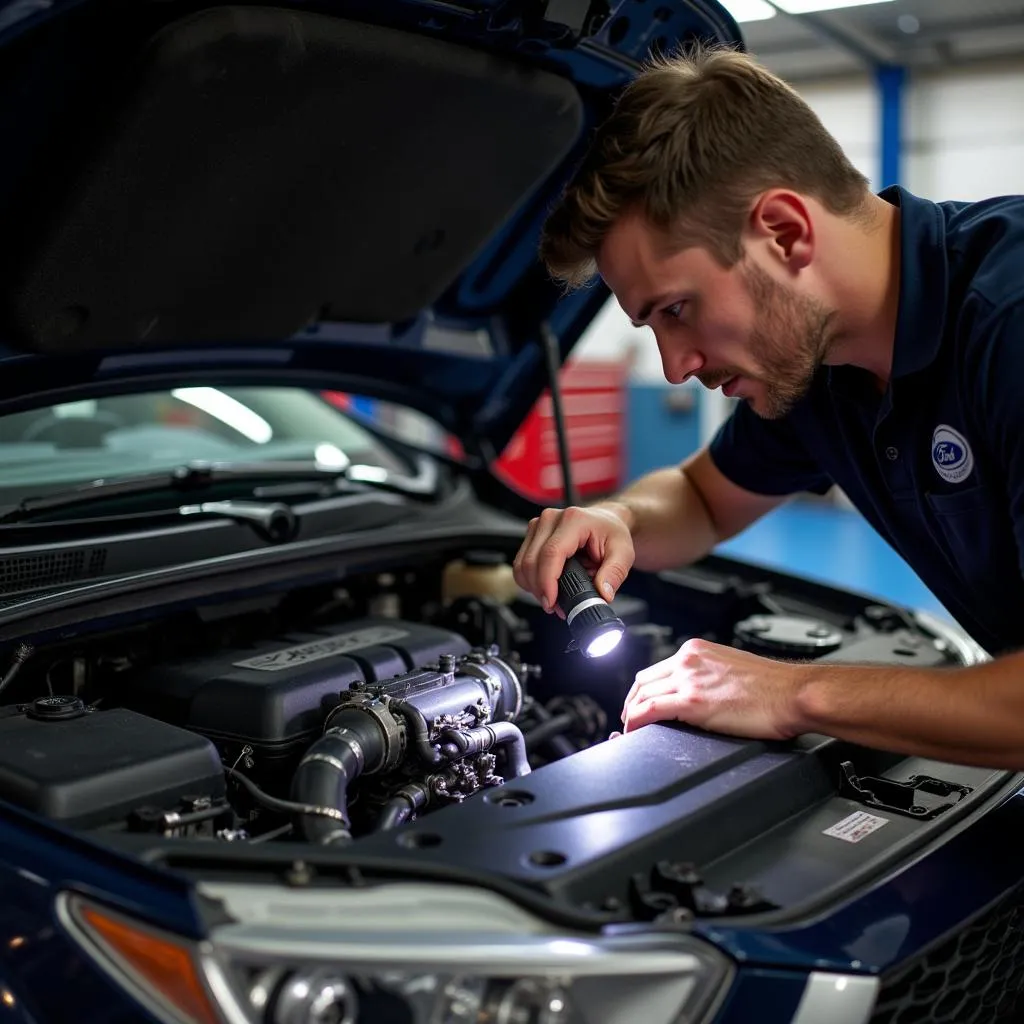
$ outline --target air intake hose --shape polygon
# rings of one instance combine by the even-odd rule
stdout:
[[[376,719],[361,708],[345,708],[333,717],[330,728],[311,747],[297,768],[293,781],[293,799],[304,804],[338,809],[342,814],[345,823],[315,815],[301,815],[298,827],[307,840],[319,844],[343,843],[351,840],[350,822],[347,810],[348,787],[362,774],[375,772],[383,767],[388,749],[387,737]]]

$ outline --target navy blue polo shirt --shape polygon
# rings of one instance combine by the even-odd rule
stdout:
[[[1024,646],[1024,196],[995,198],[974,203],[931,203],[895,186],[879,194],[900,209],[900,290],[892,375],[883,395],[867,371],[851,366],[822,367],[807,394],[783,419],[764,421],[742,402],[710,442],[711,459],[725,476],[751,492],[778,495],[807,491],[823,493],[835,483],[977,641],[993,655]]]

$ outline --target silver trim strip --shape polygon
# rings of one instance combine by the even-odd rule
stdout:
[[[951,624],[928,612],[915,610],[910,613],[916,624],[935,634],[953,648],[964,665],[968,667],[992,660],[991,655],[958,625]]]
[[[831,973],[817,971],[811,973],[791,1024],[868,1024],[879,992],[880,983],[877,977]]]
[[[256,964],[281,965],[327,961],[341,963],[354,972],[379,970],[382,964],[396,970],[476,972],[501,977],[522,975],[549,976],[602,977],[612,973],[626,977],[668,975],[674,978],[700,974],[702,961],[681,942],[674,950],[669,942],[632,945],[575,937],[517,936],[480,932],[452,935],[440,929],[411,936],[398,931],[370,936],[341,930],[336,923],[321,927],[290,928],[277,925],[220,925],[213,934],[213,942],[222,954]]]
[[[603,598],[597,597],[592,597],[581,602],[572,609],[568,614],[566,620],[566,625],[569,626],[578,614],[585,609],[599,605],[608,604]]]

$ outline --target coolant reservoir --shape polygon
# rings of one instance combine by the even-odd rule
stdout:
[[[487,597],[504,604],[512,602],[519,594],[519,589],[514,580],[512,567],[499,552],[473,551],[465,554],[463,558],[448,563],[444,569],[442,583],[442,598],[445,604],[461,597]]]

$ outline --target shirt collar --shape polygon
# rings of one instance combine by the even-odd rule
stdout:
[[[901,378],[925,369],[936,359],[941,345],[945,323],[948,280],[945,220],[941,209],[937,204],[913,195],[901,186],[892,186],[880,192],[878,196],[900,209],[900,278],[898,311],[895,335],[892,378]]]

